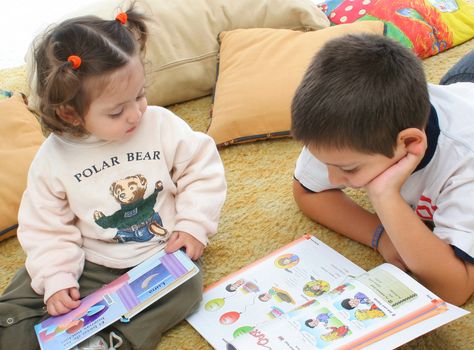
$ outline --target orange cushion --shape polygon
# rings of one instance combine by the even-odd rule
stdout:
[[[314,55],[328,40],[348,33],[367,32],[384,35],[384,24],[380,21],[366,21],[352,24],[341,25],[310,32],[304,32],[282,29],[240,29],[223,32],[219,35],[220,43],[218,74],[214,96],[211,124],[207,132],[215,141],[220,146],[290,135],[290,109],[293,95]]]
[[[2,162],[0,174],[0,206],[1,210],[0,221],[0,241],[15,234],[17,225],[17,215],[20,202],[24,190],[26,186],[26,182],[29,166],[37,150],[44,139],[40,126],[34,114],[29,111],[21,94],[14,94],[11,98],[0,100],[0,158]]]

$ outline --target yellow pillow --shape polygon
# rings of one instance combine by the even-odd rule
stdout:
[[[0,100],[0,157],[2,164],[2,169],[0,172],[0,206],[1,210],[0,219],[0,241],[15,234],[17,225],[17,216],[19,205],[26,183],[29,166],[38,148],[44,139],[41,128],[34,115],[28,109],[21,94],[14,94],[11,98]]]
[[[290,124],[290,108],[293,95],[303,76],[312,58],[320,47],[330,39],[349,33],[367,32],[384,35],[384,24],[380,21],[365,21],[352,24],[334,26],[311,32],[302,32],[283,29],[240,29],[224,32],[219,35],[220,43],[218,74],[214,95],[211,124],[207,132],[219,146],[271,138],[289,136]]]

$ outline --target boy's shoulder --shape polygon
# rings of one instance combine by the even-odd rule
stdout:
[[[472,118],[470,115],[466,115],[466,112],[472,112],[474,109],[474,83],[466,82],[462,83],[458,83],[447,85],[442,85],[428,84],[428,86],[430,101],[437,113],[442,119],[446,118],[455,122],[465,119],[472,123]]]
[[[474,83],[457,83],[449,85],[435,85],[429,84],[430,101],[436,113],[438,120],[440,132],[445,136],[468,144],[474,146],[474,121],[472,115],[474,108]]]

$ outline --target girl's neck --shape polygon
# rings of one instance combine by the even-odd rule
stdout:
[[[109,143],[110,141],[103,140],[99,138],[94,135],[74,136],[75,135],[67,134],[66,133],[61,135],[57,135],[59,138],[68,143],[76,144],[89,145],[97,145]]]

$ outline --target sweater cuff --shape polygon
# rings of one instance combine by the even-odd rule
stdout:
[[[206,247],[209,241],[208,236],[204,231],[204,229],[202,226],[189,221],[184,221],[180,222],[175,226],[173,231],[178,231],[185,232],[191,235],[201,242],[205,247]]]
[[[74,277],[72,273],[64,272],[60,272],[44,280],[44,303],[55,293],[61,290],[70,288],[74,287],[79,288],[78,281]]]

